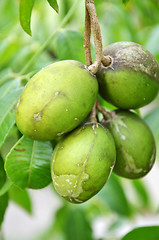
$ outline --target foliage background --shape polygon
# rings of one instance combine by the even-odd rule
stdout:
[[[159,225],[159,196],[157,183],[159,180],[159,166],[157,160],[151,172],[141,180],[132,181],[120,178],[113,174],[109,181],[99,194],[85,204],[79,205],[72,205],[62,200],[55,192],[52,185],[42,190],[21,190],[15,186],[11,187],[8,192],[0,197],[0,223],[3,218],[3,210],[6,208],[8,196],[10,200],[2,225],[0,239],[10,239],[14,240],[23,239],[45,239],[68,240],[75,239],[79,240],[104,239],[120,239],[129,231],[136,227],[150,225]],[[28,36],[22,29],[19,23],[19,1],[15,0],[2,0],[0,4],[0,103],[1,156],[4,160],[7,153],[20,137],[19,133],[14,123],[14,114],[10,115],[9,108],[13,107],[13,103],[20,92],[22,87],[34,73],[49,64],[56,61],[67,59],[74,59],[85,63],[85,59],[83,45],[84,21],[84,0],[79,1],[75,11],[63,28],[58,27],[66,15],[73,4],[75,0],[58,0],[60,12],[58,16],[51,8],[47,2],[48,1],[36,0],[32,15],[32,37]],[[140,1],[136,0],[129,1],[125,6],[121,0],[96,0],[95,2],[101,28],[103,40],[103,47],[117,41],[133,41],[143,45],[159,60],[159,2],[155,0]],[[159,148],[159,96],[152,103],[141,109],[141,114],[149,125],[153,132],[156,140],[157,147]],[[34,60],[25,73],[32,73],[21,77],[20,73],[24,72],[26,65],[44,43],[55,30],[56,33],[43,52]],[[141,236],[137,237],[138,232],[134,235],[136,239],[150,239],[146,230],[141,230]],[[5,173],[1,167],[1,175],[0,189],[5,182]],[[5,124],[12,127],[7,128],[7,136],[3,130]],[[11,77],[9,83],[5,78],[9,73]],[[151,233],[157,230],[151,229],[147,230]],[[92,43],[92,52],[94,56],[94,48]],[[106,106],[109,107],[105,102],[101,102]],[[19,213],[21,207],[23,212]],[[124,240],[132,238],[128,237]]]

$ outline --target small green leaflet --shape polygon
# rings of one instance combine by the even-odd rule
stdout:
[[[59,9],[58,7],[57,0],[47,0],[51,7],[58,13]]]
[[[31,36],[31,30],[30,25],[31,19],[31,15],[35,0],[20,0],[19,13],[20,17],[20,21],[21,25],[25,32]]]
[[[50,166],[52,154],[52,150],[51,143],[49,142],[43,142],[35,141],[24,136],[22,136],[22,137],[13,147],[8,154],[6,158],[5,165],[5,169],[9,178],[13,183],[21,188],[27,188],[38,189],[46,187],[51,181],[51,173]]]

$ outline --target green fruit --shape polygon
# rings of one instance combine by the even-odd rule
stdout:
[[[108,129],[106,129],[99,124],[87,123],[67,135],[59,142],[54,151],[53,156],[51,169],[52,173],[52,177],[55,188],[60,195],[69,201],[73,203],[80,203],[84,202],[89,199],[97,193],[104,185],[108,179],[111,173],[114,166],[116,155],[115,146],[114,141]]]
[[[128,111],[116,110],[113,116],[109,123],[106,124],[113,136],[115,141],[116,147],[117,156],[116,163],[114,168],[114,172],[119,175],[126,178],[134,179],[142,177],[146,175],[151,169],[153,165],[155,160],[156,152],[155,141],[150,129],[147,125],[139,116],[134,113]]]
[[[131,42],[118,42],[108,46],[104,50],[104,56],[109,55],[112,60],[111,64],[107,68],[101,65],[97,74],[97,78],[99,82],[99,91],[102,97],[107,101],[121,109],[134,109],[142,107],[146,105],[152,101],[156,96],[158,92],[159,86],[159,64],[150,52],[142,47],[141,45]]]
[[[79,125],[84,120],[91,110],[97,97],[98,85],[96,78],[90,73],[82,63],[75,61],[67,60],[52,64],[43,69],[30,80],[23,91],[18,102],[16,112],[16,123],[20,131],[25,135],[33,139],[45,141],[54,139],[58,136],[60,136],[70,131]]]

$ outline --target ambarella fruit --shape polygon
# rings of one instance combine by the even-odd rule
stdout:
[[[55,188],[60,195],[69,201],[73,203],[80,203],[84,202],[89,199],[96,194],[97,194],[107,181],[111,173],[115,163],[116,154],[114,141],[108,129],[105,129],[101,124],[97,123],[86,123],[70,133],[63,138],[57,145],[54,151],[53,156],[51,169],[52,173],[52,177]]]
[[[96,79],[86,68],[82,63],[75,61],[67,60],[52,64],[43,69],[30,80],[23,91],[19,99],[16,110],[16,123],[20,131],[25,135],[33,139],[42,141],[51,140],[68,132],[75,128],[84,120],[91,110],[97,96],[98,88],[98,84]]]
[[[116,110],[111,120],[106,125],[110,130],[114,138],[116,146],[116,150],[117,154],[115,167],[114,168],[114,172],[121,176],[126,178],[133,179],[139,178],[145,176],[151,169],[154,163],[156,154],[156,150],[155,141],[151,131],[145,122],[136,114],[132,112],[128,111]]]
[[[149,51],[145,49],[140,45],[136,43],[130,42],[118,42],[107,46],[104,50],[104,56],[110,56],[112,60],[111,64],[105,68],[102,63],[97,74],[97,78],[99,82],[99,91],[102,97],[107,101],[121,109],[134,109],[142,107],[146,105],[152,101],[156,96],[158,92],[159,88],[159,65],[157,61]]]

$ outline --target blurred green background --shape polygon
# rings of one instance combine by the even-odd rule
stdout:
[[[141,180],[128,180],[120,178],[113,173],[106,185],[100,193],[87,202],[81,205],[72,205],[61,199],[55,192],[52,185],[45,189],[36,191],[28,190],[23,191],[15,187],[11,187],[9,194],[11,201],[5,215],[0,235],[0,239],[9,240],[52,240],[118,240],[135,227],[159,225],[159,193],[158,189],[159,175],[159,165],[157,160],[151,172]],[[19,21],[19,0],[0,0],[0,85],[1,95],[3,92],[3,85],[8,74],[15,76],[21,72],[30,73],[34,73],[49,64],[59,60],[70,59],[78,60],[85,63],[85,58],[83,45],[84,33],[84,0],[79,1],[74,12],[66,23],[61,29],[59,26],[75,1],[73,0],[58,0],[60,10],[58,14],[51,8],[46,0],[37,0],[33,9],[31,25],[32,31],[32,37],[28,36],[21,27]],[[95,2],[103,39],[103,47],[118,41],[131,41],[136,42],[146,47],[156,58],[159,62],[159,0],[144,0],[146,1],[130,0],[125,6],[121,0],[96,0]],[[141,109],[141,114],[152,130],[156,140],[157,148],[159,149],[159,95],[152,103]],[[20,136],[15,126],[12,130],[1,148],[1,154],[3,158]],[[149,228],[145,229],[139,229],[139,234],[135,232],[132,238],[128,236],[123,240],[136,239],[149,239],[149,233],[152,239],[159,239],[151,233],[157,232],[159,234],[158,228]],[[43,44],[55,32],[54,36],[39,56],[35,58],[31,65],[25,68],[29,61],[39,50]],[[94,56],[93,38],[92,41],[92,55]],[[157,157],[159,157],[159,150],[157,150]],[[23,213],[19,213],[19,206]],[[25,75],[24,82],[27,80]]]

